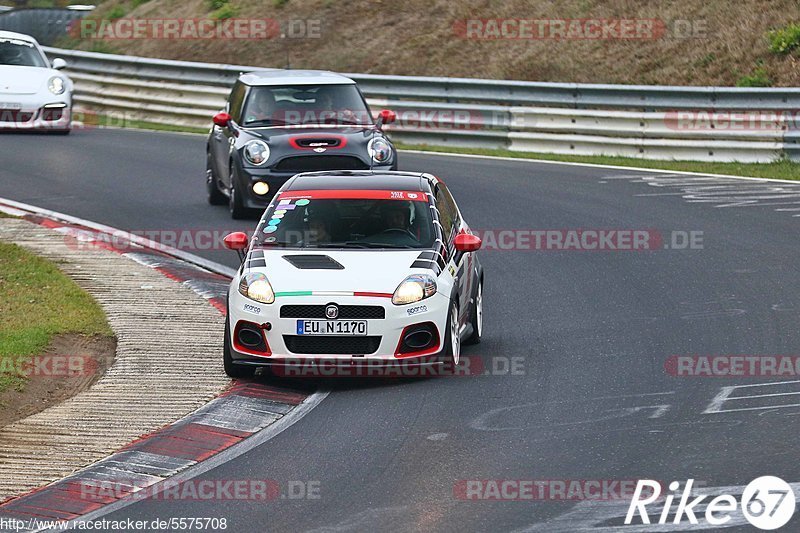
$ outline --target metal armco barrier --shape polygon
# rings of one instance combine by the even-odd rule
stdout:
[[[514,151],[588,155],[613,155],[642,158],[717,161],[767,162],[785,158],[800,161],[800,88],[746,88],[645,86],[555,83],[446,78],[345,74],[357,81],[375,111],[384,107],[396,110],[399,122],[387,127],[394,139],[405,143],[463,147],[502,148]],[[62,57],[70,63],[67,72],[76,84],[75,102],[82,108],[118,117],[204,128],[210,126],[211,116],[223,107],[230,87],[241,72],[266,69],[260,67],[186,62],[45,48],[50,57]]]
[[[65,35],[71,23],[85,16],[91,9],[56,9],[44,8],[40,9],[13,9],[0,11],[0,30],[11,31],[31,35],[42,45],[52,44],[59,37]]]

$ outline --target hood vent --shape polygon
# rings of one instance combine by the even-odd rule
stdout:
[[[327,255],[314,255],[304,254],[302,255],[284,255],[283,258],[294,266],[299,269],[314,269],[337,270],[343,270],[345,267]]]
[[[296,137],[294,140],[299,147],[312,149],[317,147],[330,148],[337,147],[341,144],[341,140],[338,138],[320,138],[300,137]]]

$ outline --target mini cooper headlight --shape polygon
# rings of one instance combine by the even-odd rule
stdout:
[[[384,138],[378,137],[369,141],[367,148],[369,154],[376,163],[386,163],[392,158],[392,152],[391,145]]]
[[[50,92],[56,95],[64,94],[66,86],[63,78],[56,76],[49,79],[48,88]]]
[[[434,295],[437,291],[437,285],[435,280],[432,276],[423,274],[416,274],[407,277],[397,288],[394,293],[392,299],[392,303],[396,305],[404,305],[414,303]]]
[[[260,273],[247,273],[241,277],[239,285],[239,293],[246,297],[261,303],[269,304],[274,302],[275,298],[273,289],[266,276]]]
[[[264,141],[258,140],[251,140],[245,144],[244,151],[244,158],[250,163],[254,165],[262,165],[269,159],[270,153],[269,146]]]

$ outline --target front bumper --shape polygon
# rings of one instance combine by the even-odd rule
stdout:
[[[72,116],[71,94],[66,93],[56,96],[0,94],[0,130],[46,130],[63,131],[71,128]]]
[[[274,170],[268,167],[264,168],[245,167],[240,169],[239,176],[241,176],[242,183],[238,183],[239,189],[237,190],[245,191],[244,200],[245,207],[253,209],[263,209],[267,206],[277,190],[281,187],[293,176],[300,171],[293,171],[287,172]],[[266,182],[269,186],[269,191],[264,195],[259,195],[253,192],[253,185],[261,181]],[[396,165],[389,165],[379,166],[377,165],[372,168],[376,171],[396,170]]]
[[[260,366],[302,363],[306,361],[314,361],[350,365],[363,365],[373,367],[383,364],[426,365],[439,363],[438,354],[444,347],[447,318],[450,302],[448,297],[440,293],[415,304],[395,306],[389,297],[324,295],[304,296],[278,296],[273,304],[262,304],[243,297],[233,286],[229,292],[228,314],[231,354],[236,363]],[[367,319],[367,337],[376,338],[372,343],[378,347],[371,353],[315,353],[305,353],[291,350],[292,346],[297,346],[298,332],[297,322],[303,318],[280,318],[281,306],[325,306],[332,303],[341,306],[379,306],[385,310],[385,319]],[[401,356],[395,355],[406,327],[431,322],[435,326],[438,340],[421,350],[411,351]],[[237,350],[235,339],[237,325],[241,322],[262,325],[261,329],[268,345],[269,355]],[[334,336],[338,342],[347,343],[351,339],[362,339],[353,343],[363,346],[363,337]],[[323,340],[323,336],[301,336],[305,339]]]

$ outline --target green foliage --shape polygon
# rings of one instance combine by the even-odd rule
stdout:
[[[779,54],[786,54],[792,51],[797,50],[800,45],[800,23],[795,23],[779,29],[771,31],[767,33],[767,38],[769,42],[769,50],[774,53]]]
[[[215,11],[211,13],[210,17],[219,20],[224,20],[228,19],[233,18],[238,14],[239,10],[235,7],[229,4],[225,4]]]
[[[772,87],[772,80],[768,75],[765,68],[759,65],[751,74],[745,75],[739,78],[736,83],[736,87]]]
[[[117,5],[110,10],[106,16],[107,19],[114,20],[119,19],[124,17],[127,13],[126,9],[122,5]]]
[[[215,11],[220,9],[225,6],[229,3],[229,0],[206,0],[209,10]]]

